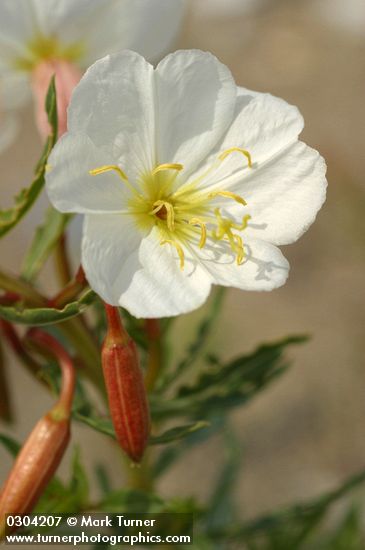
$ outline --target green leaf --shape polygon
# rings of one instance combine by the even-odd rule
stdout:
[[[79,449],[75,448],[74,455],[72,465],[72,475],[69,488],[70,492],[74,495],[75,499],[80,506],[80,508],[86,507],[88,503],[89,493],[89,485],[86,473],[84,467],[81,462],[80,453]]]
[[[194,423],[173,428],[158,436],[151,436],[148,444],[155,445],[160,445],[175,442],[187,437],[192,434],[210,425],[209,423],[204,421]],[[116,437],[113,425],[111,419],[97,417],[93,415],[88,416],[80,414],[76,412],[73,417],[79,421],[98,431],[115,439]]]
[[[226,459],[213,493],[209,501],[209,510],[206,517],[206,525],[208,529],[213,528],[221,527],[232,524],[235,518],[235,512],[233,498],[233,492],[236,482],[237,475],[241,465],[242,451],[240,444],[231,431],[226,430],[224,434],[223,443],[223,449]]]
[[[16,457],[21,447],[21,445],[14,439],[4,434],[0,434],[0,442],[14,458]]]
[[[63,214],[51,207],[47,211],[44,223],[36,229],[36,232],[32,243],[23,263],[22,276],[25,280],[30,281],[34,280],[57,243],[71,217],[68,215]]]
[[[112,491],[112,486],[108,471],[106,467],[102,464],[101,465],[100,463],[96,465],[94,469],[97,482],[102,495],[105,497]]]
[[[104,434],[109,436],[115,439],[116,437],[113,425],[111,420],[107,418],[103,418],[97,417],[93,415],[87,416],[81,414],[77,412],[73,415],[76,420],[81,422],[87,425],[97,431]]]
[[[35,202],[44,186],[45,180],[45,173],[48,157],[57,139],[57,113],[56,94],[54,78],[52,78],[48,91],[46,99],[46,109],[51,128],[51,134],[47,140],[40,160],[36,168],[35,176],[30,186],[24,189],[15,197],[13,207],[4,210],[0,210],[0,237],[4,236],[5,234],[18,224],[18,223],[29,210]]]
[[[2,343],[0,338],[0,419],[7,423],[11,423],[14,419],[14,415],[11,396],[10,387],[8,377],[8,370],[7,372],[8,365],[3,353]]]
[[[174,462],[183,458],[184,453],[193,447],[204,442],[221,430],[225,422],[224,417],[220,416],[210,418],[209,426],[208,426],[203,430],[193,432],[173,446],[165,447],[158,457],[152,468],[154,479],[156,479],[164,473]]]
[[[205,428],[209,426],[209,422],[203,421],[200,421],[186,425],[173,428],[158,436],[151,436],[149,443],[152,445],[158,445],[165,444],[178,441],[187,437],[192,434]]]
[[[98,511],[100,510],[111,513],[115,512],[119,513],[123,513],[123,512],[131,514],[136,513],[160,513],[164,508],[164,502],[161,498],[154,494],[138,490],[119,490],[109,494],[98,506]]]
[[[245,524],[223,529],[210,529],[210,535],[213,540],[240,541],[245,543],[249,549],[256,548],[268,550],[295,550],[303,547],[302,545],[318,526],[332,505],[365,482],[365,470],[349,479],[337,489],[326,494],[306,504],[298,504],[272,514],[266,515]]]
[[[363,550],[365,547],[365,540],[362,523],[360,510],[354,506],[352,506],[346,515],[344,519],[334,534],[328,537],[328,541],[318,546],[318,550]]]
[[[195,339],[190,345],[185,358],[179,362],[175,369],[170,373],[161,378],[161,382],[158,384],[157,391],[162,391],[178,378],[182,374],[196,361],[207,342],[222,306],[226,288],[220,287],[216,290],[207,313],[197,329]]]
[[[194,385],[181,387],[175,397],[169,400],[163,400],[158,396],[152,394],[150,400],[153,418],[159,420],[173,416],[186,416],[206,419],[213,415],[222,414],[232,408],[246,403],[287,369],[288,365],[283,356],[286,346],[304,342],[308,338],[300,336],[301,337],[291,337],[277,343],[261,346],[253,353],[236,359],[224,365],[218,361],[198,378]]]
[[[87,307],[92,304],[96,296],[96,295],[93,291],[89,290],[77,301],[72,302],[66,305],[63,309],[45,308],[23,308],[16,305],[8,306],[0,306],[0,317],[1,317],[11,322],[34,326],[40,326],[53,324],[61,322],[76,316],[84,312]]]

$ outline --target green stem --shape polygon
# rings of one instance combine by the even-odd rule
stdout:
[[[145,330],[148,342],[148,353],[147,370],[145,378],[145,382],[147,390],[149,393],[153,391],[157,380],[161,371],[163,361],[162,352],[161,329],[159,319],[146,319],[145,324]]]
[[[67,252],[67,240],[66,233],[63,233],[59,239],[55,248],[55,259],[56,269],[61,286],[66,286],[72,278],[71,268]]]
[[[5,360],[0,340],[0,418],[6,422],[10,423],[13,421],[14,417],[9,385],[7,376]]]
[[[88,285],[84,272],[82,267],[80,266],[76,275],[53,299],[49,300],[49,306],[57,309],[61,309],[71,302],[75,300],[82,290],[84,290]]]
[[[29,284],[7,273],[0,271],[0,288],[7,292],[18,294],[27,302],[31,305],[38,307],[44,307],[47,303],[46,299],[39,293]]]

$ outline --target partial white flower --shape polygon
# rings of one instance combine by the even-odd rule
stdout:
[[[15,107],[14,103],[24,99],[24,91],[30,91],[30,84],[38,67],[45,63],[51,63],[49,71],[57,71],[57,62],[63,63],[62,74],[66,75],[65,64],[71,64],[80,70],[84,69],[97,59],[107,54],[126,48],[134,49],[152,60],[157,58],[168,49],[180,26],[184,9],[185,0],[1,0],[0,5],[0,111]],[[7,91],[11,89],[13,107],[7,104]],[[11,87],[15,80],[22,82],[22,89],[15,85]],[[70,83],[74,82],[74,75],[71,70]],[[42,80],[46,72],[43,68],[40,78]]]
[[[298,239],[313,221],[326,196],[325,163],[318,153],[297,139],[304,122],[297,109],[278,98],[237,87],[228,69],[211,54],[198,51],[180,51],[165,58],[155,69],[136,53],[126,51],[97,61],[88,71],[74,91],[68,113],[68,132],[60,139],[51,155],[47,183],[48,195],[54,206],[61,211],[85,214],[82,248],[82,263],[91,287],[108,303],[123,306],[137,317],[159,317],[177,315],[197,308],[205,301],[213,284],[236,287],[246,290],[270,290],[285,283],[288,275],[288,263],[276,245],[288,244]]]

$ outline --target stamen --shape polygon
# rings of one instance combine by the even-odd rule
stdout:
[[[238,152],[245,156],[247,159],[249,168],[252,168],[252,159],[250,154],[248,151],[238,147],[232,147],[223,152],[219,157],[219,160],[223,161],[224,160],[231,154],[234,152]]]
[[[237,265],[242,265],[245,256],[243,243],[242,238],[238,235],[234,235],[234,236],[236,240],[237,253],[237,257],[236,259]]]
[[[120,177],[133,194],[139,196],[139,194],[136,190],[130,183],[128,179],[128,178],[124,172],[119,166],[115,165],[106,165],[90,170],[89,169],[89,174],[93,176],[95,176],[111,171],[116,171]]]
[[[223,218],[218,207],[215,210],[215,214],[217,218],[218,231],[212,231],[212,237],[217,240],[222,240],[225,238],[227,238],[230,244],[232,251],[236,253],[236,259],[237,265],[241,265],[243,262],[245,256],[244,252],[244,248],[242,239],[239,235],[232,233],[232,228],[243,230],[247,225],[248,219],[250,219],[250,216],[244,216],[242,226],[238,225],[227,219]]]
[[[129,181],[127,176],[126,175],[119,166],[115,165],[106,165],[90,170],[89,173],[90,175],[94,176],[102,174],[109,171],[116,171],[123,180],[127,182]]]
[[[149,213],[152,215],[158,214],[164,207],[166,211],[166,216],[167,226],[170,231],[173,231],[175,228],[175,217],[174,208],[172,204],[166,201],[159,200],[155,202],[153,206],[156,207]],[[161,217],[161,219],[165,219],[163,218]]]
[[[172,240],[164,240],[160,242],[160,246],[161,245],[169,244],[175,248],[179,256],[180,262],[180,269],[182,270],[184,269],[185,261],[185,257],[183,249],[180,244]]]
[[[243,198],[236,194],[232,192],[228,191],[217,191],[215,192],[209,193],[208,198],[213,198],[217,196],[221,196],[232,199],[241,204],[244,206],[248,204],[247,203]]]
[[[197,218],[193,218],[189,220],[189,224],[194,225],[199,225],[201,230],[201,236],[199,244],[199,248],[201,249],[205,246],[207,238],[207,235],[206,224]]]
[[[173,170],[180,172],[179,171],[183,170],[184,166],[181,164],[175,163],[177,164],[161,164],[156,167],[152,172],[152,175],[156,175],[158,173],[162,171]]]
[[[245,215],[242,220],[242,224],[240,224],[232,223],[232,227],[237,230],[242,231],[246,229],[248,225],[248,221],[252,218],[251,217],[250,215]]]

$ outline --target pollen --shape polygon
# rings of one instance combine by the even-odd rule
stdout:
[[[247,227],[251,217],[247,214],[242,215],[242,222],[223,216],[221,210],[224,200],[235,201],[243,207],[247,207],[247,203],[243,197],[231,191],[224,189],[217,189],[213,191],[205,190],[199,185],[204,175],[193,181],[185,181],[181,174],[185,165],[178,163],[164,163],[157,165],[151,170],[141,174],[134,182],[130,181],[126,173],[119,165],[104,165],[90,170],[89,175],[94,176],[100,176],[110,171],[114,171],[131,192],[128,202],[128,211],[134,218],[138,227],[143,231],[148,231],[156,228],[160,236],[160,245],[169,245],[177,252],[181,271],[185,266],[185,252],[193,246],[201,250],[206,247],[209,241],[225,243],[234,254],[237,265],[243,265],[245,257],[244,244],[241,234]],[[248,159],[248,168],[252,167],[251,155],[248,151],[236,147],[224,151],[205,175],[213,170],[216,165],[236,151],[242,154]],[[217,205],[217,198],[221,199]]]
[[[163,240],[165,241],[161,241],[160,245],[162,245],[169,244],[175,248],[178,254],[180,261],[180,269],[182,270],[184,269],[185,261],[185,255],[183,249],[181,245],[175,241],[171,240]]]
[[[219,157],[219,160],[223,161],[224,160],[230,155],[235,152],[241,153],[243,155],[247,158],[249,168],[252,168],[252,160],[251,155],[247,150],[237,147],[232,147],[223,152]]]

